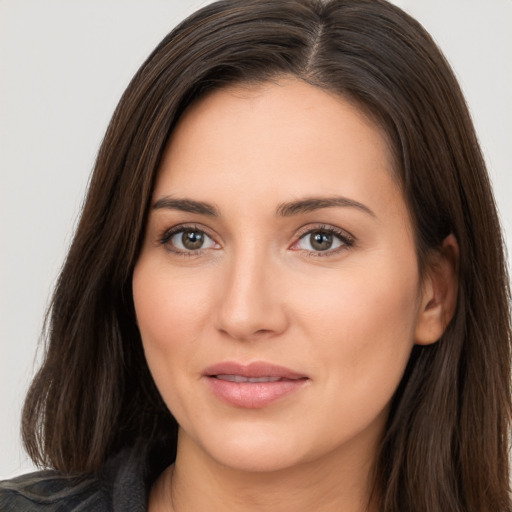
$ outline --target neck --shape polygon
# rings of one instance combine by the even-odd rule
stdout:
[[[361,459],[359,450],[355,458],[349,449],[342,453],[332,452],[320,460],[308,461],[290,468],[266,472],[251,472],[230,468],[220,464],[208,456],[184,433],[180,432],[176,464],[167,469],[158,480],[151,492],[149,511],[154,512],[181,512],[185,510],[216,512],[227,512],[232,510],[286,512],[292,510],[296,512],[340,512],[374,512],[377,508],[371,502],[373,456]]]

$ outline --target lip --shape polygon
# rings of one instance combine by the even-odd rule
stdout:
[[[262,361],[254,362],[246,365],[230,361],[216,364],[205,369],[203,375],[208,384],[211,391],[221,400],[236,407],[253,409],[265,407],[286,396],[300,390],[309,379],[306,375],[294,371],[285,367]],[[268,378],[273,380],[265,382],[236,382],[228,379],[260,379]]]

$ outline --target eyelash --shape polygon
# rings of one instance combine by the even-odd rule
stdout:
[[[292,245],[296,245],[308,235],[317,232],[332,235],[338,239],[341,243],[339,247],[322,251],[310,251],[303,249],[293,249],[300,250],[306,253],[308,257],[326,257],[335,255],[354,246],[355,242],[355,238],[344,230],[328,225],[317,225],[315,226],[308,226],[301,229],[297,235],[297,239]],[[175,235],[187,231],[191,231],[206,235],[210,239],[216,243],[213,237],[209,235],[205,229],[195,225],[179,225],[165,230],[158,238],[158,243],[166,247],[167,250],[179,256],[186,257],[192,257],[200,254],[207,249],[190,250],[184,251],[171,246],[169,242]]]
[[[166,230],[160,235],[158,240],[159,244],[165,246],[168,251],[179,256],[185,257],[189,257],[196,256],[202,253],[205,249],[192,250],[184,251],[180,249],[173,247],[169,242],[175,235],[186,231],[190,231],[200,233],[205,235],[212,240],[214,240],[214,238],[208,234],[206,230],[196,225],[179,225]]]
[[[298,243],[308,235],[316,232],[321,233],[326,233],[335,237],[341,241],[341,245],[336,248],[323,251],[309,251],[305,250],[308,257],[327,257],[336,255],[354,246],[355,242],[355,238],[347,232],[345,231],[330,225],[318,225],[314,226],[308,226],[299,231],[296,242],[293,245]]]

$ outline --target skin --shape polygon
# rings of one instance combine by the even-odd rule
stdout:
[[[360,511],[369,509],[371,472],[393,394],[398,386],[414,343],[434,343],[440,336],[455,306],[455,241],[447,239],[432,272],[420,277],[410,216],[395,177],[386,137],[368,117],[342,98],[289,77],[278,81],[255,86],[240,86],[213,92],[190,107],[181,119],[167,147],[155,185],[153,201],[159,207],[151,209],[144,245],[133,275],[133,292],[137,318],[147,360],[158,389],[180,426],[177,462],[160,476],[150,494],[149,510],[185,510]],[[301,389],[266,406],[253,409],[236,407],[217,398],[205,381],[204,368],[223,361],[268,361],[308,376]],[[282,205],[298,200],[339,196],[363,206],[348,204],[282,213]],[[164,240],[166,231],[182,226],[207,233],[201,250],[191,251],[180,245],[181,233]],[[333,249],[319,251],[312,248],[310,231],[333,228],[343,236],[333,235]],[[207,202],[219,215],[177,210],[169,198]]]

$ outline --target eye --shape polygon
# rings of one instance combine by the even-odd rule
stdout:
[[[217,243],[202,230],[194,227],[181,228],[168,231],[162,236],[160,242],[173,252],[182,253],[194,253],[198,251],[217,247]]]
[[[352,246],[354,242],[352,237],[340,230],[330,227],[318,227],[320,228],[311,229],[304,233],[290,249],[307,251],[310,253],[322,253],[331,254]]]

